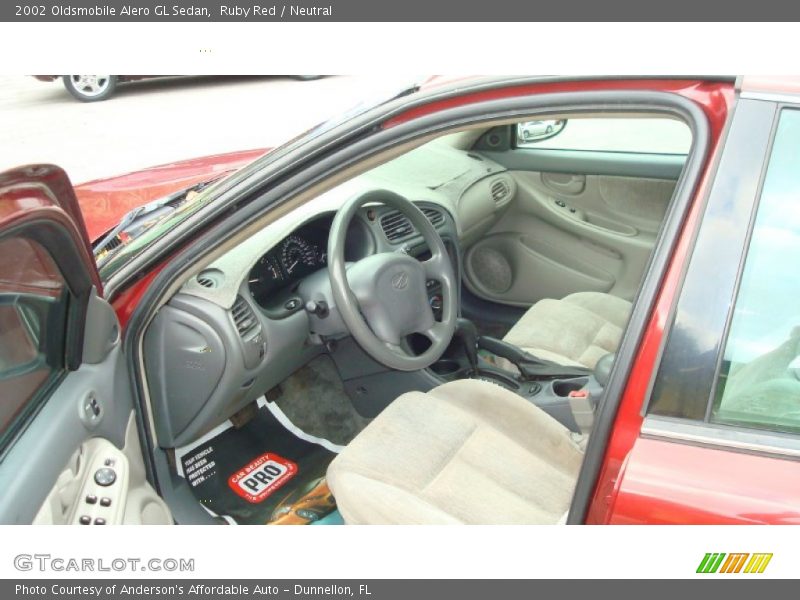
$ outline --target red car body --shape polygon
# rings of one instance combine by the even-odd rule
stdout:
[[[209,156],[166,164],[119,176],[87,182],[76,186],[75,191],[81,206],[90,240],[95,241],[106,232],[115,226],[126,213],[151,201],[190,187],[196,184],[224,176],[252,162],[267,151],[263,149],[258,149]]]
[[[706,115],[710,128],[710,151],[690,207],[638,348],[603,458],[585,521],[590,524],[628,523],[633,524],[661,523],[708,524],[759,523],[800,523],[800,461],[707,446],[652,439],[643,434],[643,412],[677,298],[704,209],[704,201],[714,182],[715,166],[723,149],[725,126],[737,102],[737,92],[731,81],[707,81],[692,79],[621,79],[559,81],[516,85],[451,96],[403,112],[382,123],[385,130],[449,108],[534,93],[598,90],[649,90],[671,92],[693,101]],[[244,166],[265,151],[255,150],[174,163],[110,179],[78,185],[76,192],[91,240],[95,239],[114,225],[132,207]],[[123,326],[168,258],[117,294],[112,303]],[[759,79],[745,80],[740,89],[760,92],[797,93],[800,88],[798,81]],[[2,227],[13,214],[0,218]]]

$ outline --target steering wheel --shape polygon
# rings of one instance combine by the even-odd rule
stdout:
[[[328,270],[332,295],[341,317],[356,342],[375,360],[392,369],[410,371],[426,368],[439,359],[451,341],[457,318],[457,302],[455,276],[444,243],[427,217],[410,201],[396,193],[385,190],[374,190],[353,198],[340,208],[332,223],[328,244]],[[349,224],[359,208],[370,202],[378,202],[398,210],[411,221],[416,230],[421,233],[431,252],[432,257],[423,263],[403,251],[377,253],[347,266],[345,259],[345,242]],[[441,322],[436,321],[428,300],[426,282],[430,279],[439,281],[442,287],[443,307]],[[407,352],[401,346],[402,339],[412,333],[422,334],[430,340],[431,346],[418,357]]]

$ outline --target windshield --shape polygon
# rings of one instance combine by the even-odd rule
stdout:
[[[96,262],[99,268],[114,255],[123,251],[126,246],[156,225],[172,215],[182,207],[190,205],[198,199],[201,191],[220,178],[219,177],[200,183],[160,199],[136,208],[127,213],[111,231],[94,243],[93,249]]]
[[[184,194],[185,200],[164,210],[135,215],[133,223],[136,227],[135,235],[126,240],[113,241],[105,247],[108,253],[96,252],[101,279],[107,280],[130,260],[141,253],[156,240],[214,201],[220,194],[259,171],[265,166],[286,155],[326,132],[379,106],[394,99],[417,91],[419,87],[415,84],[398,88],[396,83],[390,87],[391,91],[374,92],[349,110],[317,125],[266,154],[229,177],[204,184],[191,195]],[[157,210],[169,204],[169,200],[155,202]],[[121,221],[123,225],[130,214]],[[126,223],[122,229],[129,228]]]

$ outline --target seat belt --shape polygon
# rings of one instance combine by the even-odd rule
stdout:
[[[572,414],[581,433],[587,435],[592,431],[595,419],[595,404],[592,399],[590,393],[586,390],[574,390],[569,393],[568,400]]]

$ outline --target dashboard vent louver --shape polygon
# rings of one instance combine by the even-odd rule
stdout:
[[[410,237],[417,232],[407,217],[397,210],[393,210],[384,214],[380,220],[381,227],[388,240],[393,242]],[[421,208],[422,211],[436,228],[445,222],[445,216],[441,211],[431,208]]]
[[[198,276],[197,280],[198,284],[204,287],[209,288],[213,288],[215,287],[215,283],[212,279],[208,277]]]
[[[413,233],[414,229],[409,220],[403,214],[398,211],[391,211],[383,216],[380,221],[383,230],[387,238],[391,241],[395,241],[407,237]]]
[[[257,329],[259,325],[256,317],[247,301],[242,296],[237,296],[236,300],[233,306],[232,311],[233,320],[240,335],[243,339]]]
[[[436,209],[430,208],[423,208],[422,211],[428,218],[435,227],[437,227],[444,223],[445,219],[444,214]]]
[[[507,199],[510,193],[510,188],[508,184],[505,180],[500,179],[492,183],[490,193],[491,191],[492,198],[495,203],[498,204],[502,203],[505,199]]]

